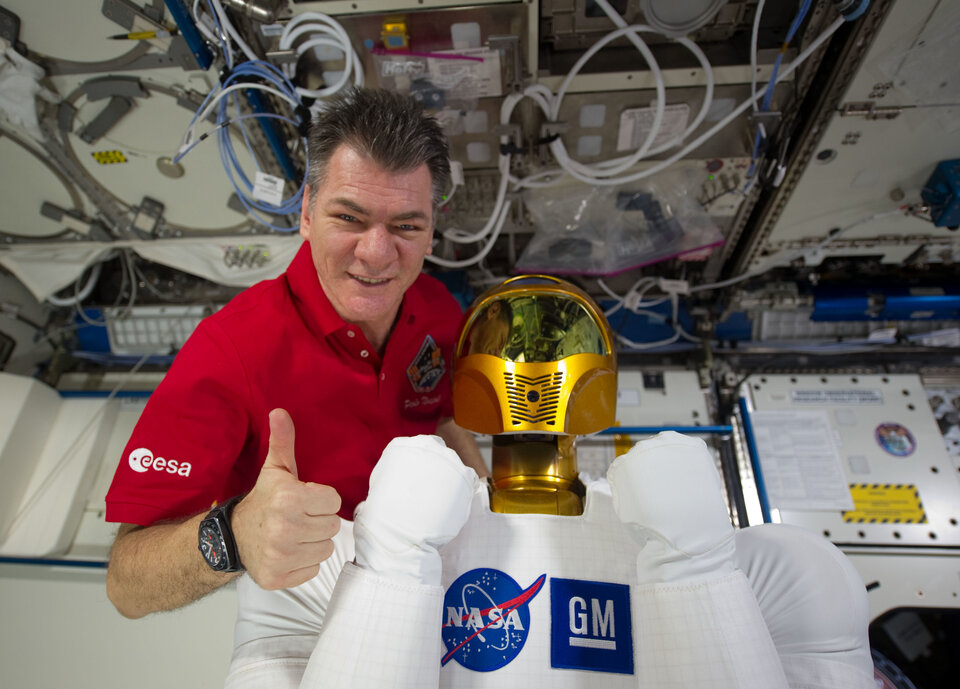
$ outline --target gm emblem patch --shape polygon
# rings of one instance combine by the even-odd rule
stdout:
[[[555,668],[573,669],[626,674],[634,673],[631,615],[629,589],[628,585],[579,580],[551,578],[551,666]]]
[[[541,589],[546,576],[542,574],[525,590],[512,578],[504,572],[489,568],[478,568],[464,573],[453,582],[446,592],[444,600],[444,621],[440,632],[447,651],[440,662],[444,666],[452,659],[471,670],[484,672],[498,669],[510,663],[521,651],[528,637],[530,625],[529,604]]]
[[[418,353],[407,369],[407,376],[415,392],[422,393],[431,392],[436,387],[446,370],[445,362],[440,349],[431,336],[427,334]]]

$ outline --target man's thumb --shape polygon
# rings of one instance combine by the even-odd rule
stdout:
[[[289,414],[283,409],[278,408],[271,411],[269,415],[269,423],[270,433],[268,451],[264,464],[264,468],[269,466],[284,469],[298,479],[298,474],[294,451],[295,445],[295,430],[293,422]]]

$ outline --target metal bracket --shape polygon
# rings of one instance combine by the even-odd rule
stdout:
[[[152,25],[154,29],[159,30],[166,29],[156,17],[147,12],[146,8],[141,8],[128,0],[103,0],[101,11],[104,16],[128,31],[134,30],[134,23],[137,18]]]
[[[776,134],[782,120],[782,113],[778,111],[762,111],[753,113],[749,116],[750,122],[756,126],[762,124],[766,133],[766,137],[769,139],[773,138]]]
[[[132,100],[119,96],[112,96],[108,105],[99,113],[95,119],[87,124],[77,135],[87,143],[92,145],[109,131],[132,107]]]
[[[866,101],[862,102],[854,102],[843,104],[840,108],[840,117],[862,117],[868,120],[894,119],[902,113],[903,108],[899,106],[877,106],[873,101]]]
[[[494,133],[500,136],[506,136],[510,137],[515,148],[520,149],[523,147],[523,140],[522,129],[519,124],[513,123],[509,123],[505,124],[499,124],[493,127]]]
[[[148,196],[144,196],[139,207],[135,209],[136,214],[131,223],[131,229],[139,236],[144,239],[155,239],[160,233],[160,226],[163,220],[165,205],[161,202]]]
[[[521,91],[523,87],[523,72],[521,62],[521,55],[519,37],[514,35],[503,35],[501,36],[489,36],[487,43],[489,48],[503,51],[510,54],[512,57],[513,72],[512,79],[507,85],[509,89],[517,93]]]
[[[90,101],[99,100],[110,97],[123,97],[128,99],[149,97],[149,93],[142,85],[139,79],[135,77],[115,76],[108,76],[88,80],[79,87]]]
[[[289,64],[295,64],[298,58],[295,51],[291,49],[286,50],[275,50],[266,52],[266,57],[267,61],[276,66],[281,66]]]
[[[76,211],[64,209],[48,201],[43,201],[40,210],[41,215],[63,225],[67,229],[80,235],[88,237],[95,241],[107,242],[113,239],[103,226]]]

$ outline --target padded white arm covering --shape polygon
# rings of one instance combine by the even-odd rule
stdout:
[[[431,689],[439,685],[441,639],[440,628],[443,594],[441,586],[429,586],[377,575],[348,563],[342,571],[329,605],[320,636],[303,677],[302,688],[309,689]]]
[[[791,689],[874,689],[873,668],[868,639],[869,607],[866,589],[857,571],[842,552],[826,539],[802,528],[780,524],[765,524],[738,531],[736,535],[736,560],[747,575],[773,640],[780,655]]]
[[[780,661],[752,591],[743,573],[737,571],[695,584],[661,583],[637,586],[632,607],[635,629],[635,647],[637,686],[661,689],[688,689],[696,687],[715,689],[784,689],[788,685]]]
[[[787,688],[787,680],[755,597],[744,574],[735,568],[734,531],[723,499],[720,479],[711,453],[702,440],[667,431],[640,443],[615,461],[608,472],[614,508],[642,548],[637,558],[638,583],[633,600],[638,686],[677,689],[702,686],[714,689]]]
[[[438,436],[395,437],[386,447],[371,475],[368,498],[357,508],[354,525],[356,562],[361,567],[382,575],[415,583],[439,585],[441,580],[441,560],[437,549],[447,543],[458,534],[469,516],[472,496],[479,479],[473,469],[465,466],[454,451],[448,448]]]
[[[284,590],[263,590],[246,573],[237,580],[238,608],[234,634],[235,647],[224,689],[296,689],[313,650],[342,567],[354,558],[353,523],[342,519],[340,531],[334,536],[334,552],[321,566],[317,576],[301,585]]]
[[[643,549],[638,559],[638,578],[640,583],[691,581],[701,578],[715,579],[734,570],[734,532],[724,500],[721,480],[710,452],[703,440],[669,431],[639,442],[629,451],[614,461],[607,473],[616,513]]]

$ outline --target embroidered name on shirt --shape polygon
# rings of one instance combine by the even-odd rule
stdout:
[[[441,401],[441,395],[429,396],[426,395],[416,399],[410,399],[404,400],[404,409],[416,408],[422,406],[435,405]]]
[[[441,350],[431,336],[427,334],[417,354],[407,369],[407,377],[414,391],[420,393],[428,393],[435,389],[446,370],[446,366]]]

